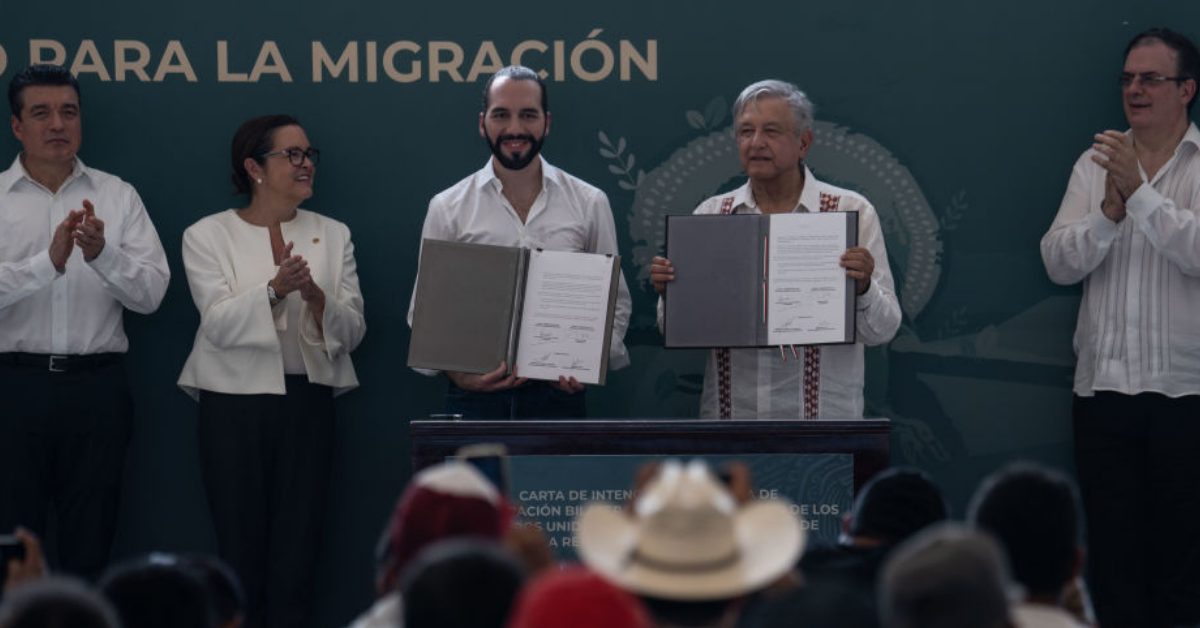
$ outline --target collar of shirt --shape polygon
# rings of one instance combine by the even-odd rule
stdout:
[[[26,181],[48,192],[50,191],[30,176],[21,160],[21,156],[19,152],[10,169],[0,175],[0,191],[7,193],[20,181]],[[89,170],[77,156],[73,162],[72,171],[59,190],[60,192],[68,186],[73,180],[82,176],[90,177]]]
[[[804,174],[804,184],[797,206],[792,212],[810,212],[819,211],[820,201],[819,183],[806,164],[803,168]],[[734,207],[744,207],[752,211],[738,213],[762,213],[754,198],[751,183],[746,184],[734,192]]]
[[[1190,145],[1193,152],[1200,150],[1200,131],[1194,122],[1189,124],[1189,127],[1180,143],[1175,150],[1175,155],[1178,156],[1185,145]]]
[[[1200,130],[1194,122],[1190,122],[1187,130],[1179,143],[1174,150],[1173,159],[1179,156],[1181,152],[1185,147],[1190,145],[1192,152],[1200,151]],[[1123,132],[1127,135],[1131,135],[1134,131],[1130,128]]]
[[[476,181],[477,189],[486,186],[490,186],[497,192],[502,192],[503,184],[496,174],[494,167],[494,159],[490,156],[485,166],[480,172],[481,176]],[[560,170],[548,163],[542,156],[538,154],[537,159],[541,162],[542,174],[542,189],[546,191],[551,185],[562,186],[562,174]]]

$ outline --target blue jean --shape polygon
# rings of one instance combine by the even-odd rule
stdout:
[[[457,387],[453,382],[449,382],[446,397],[445,413],[459,414],[466,420],[513,419],[582,419],[586,417],[586,390],[571,394],[560,391],[543,381],[531,381],[519,387],[491,393],[472,392]]]

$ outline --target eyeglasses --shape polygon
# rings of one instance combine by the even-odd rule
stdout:
[[[1139,74],[1123,73],[1118,76],[1118,83],[1123,88],[1127,88],[1131,86],[1136,82],[1140,82],[1142,86],[1147,88],[1157,86],[1169,81],[1173,81],[1177,84],[1190,78],[1186,76],[1179,76],[1171,77],[1159,75],[1155,73],[1143,73]]]
[[[305,157],[314,165],[318,164],[320,151],[311,147],[305,150],[295,148],[267,153],[260,155],[259,158],[286,155],[293,166],[302,167]]]

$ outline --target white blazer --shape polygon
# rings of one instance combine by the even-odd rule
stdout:
[[[287,328],[286,308],[271,308],[265,284],[277,274],[268,229],[245,222],[232,209],[203,218],[184,232],[182,254],[189,286],[201,318],[194,344],[177,384],[196,400],[200,389],[230,394],[285,394],[284,370],[278,332]],[[326,294],[322,333],[305,303],[301,311],[300,346],[309,381],[333,387],[335,396],[356,387],[358,382],[349,353],[357,347],[366,329],[349,228],[340,222],[300,208],[295,218],[281,225],[284,240],[295,243],[292,252],[306,259],[313,278]]]

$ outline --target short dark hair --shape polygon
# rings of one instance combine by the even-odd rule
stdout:
[[[908,467],[894,467],[880,473],[863,486],[853,506],[849,531],[852,536],[874,537],[892,545],[900,543],[921,529],[948,518],[949,510],[941,491],[928,475],[919,469]]]
[[[524,66],[507,66],[491,76],[485,84],[482,97],[482,112],[486,113],[489,107],[490,91],[495,81],[501,78],[512,80],[534,81],[541,89],[541,106],[543,113],[548,112],[548,98],[546,85],[543,78],[536,71]]]
[[[10,81],[8,91],[8,100],[12,114],[20,120],[24,104],[23,91],[26,87],[36,86],[69,86],[74,89],[78,100],[82,102],[79,84],[73,74],[64,66],[48,64],[33,64],[16,73]]]
[[[293,116],[284,114],[274,114],[252,118],[246,121],[239,127],[232,140],[231,149],[232,180],[236,193],[252,196],[253,187],[244,163],[246,158],[254,158],[259,164],[263,163],[262,155],[270,151],[273,144],[275,129],[286,126],[301,126],[299,121]]]
[[[408,567],[402,580],[401,596],[404,601],[404,627],[409,628],[440,628],[447,625],[462,628],[503,628],[516,597],[525,579],[525,572],[521,565],[495,541],[476,539],[455,539],[437,543],[423,550]]]
[[[227,564],[213,556],[198,554],[189,554],[180,557],[182,563],[193,570],[200,578],[207,590],[219,625],[227,625],[237,618],[245,616],[247,605],[246,595],[239,578]]]
[[[1130,42],[1125,50],[1125,58],[1136,47],[1149,44],[1153,41],[1159,41],[1176,53],[1177,57],[1176,76],[1189,78],[1197,83],[1197,87],[1200,88],[1200,52],[1192,41],[1184,35],[1165,27],[1156,27],[1144,31],[1136,35]],[[1189,112],[1195,103],[1197,94],[1194,92],[1188,103]]]
[[[1047,467],[1029,462],[1016,462],[1002,468],[985,479],[970,501],[967,520],[990,533],[1004,546],[1008,555],[1014,578],[1033,595],[1058,594],[1071,578],[1081,540],[1078,498],[1073,484],[1065,475]]]
[[[100,590],[117,610],[124,628],[157,628],[170,625],[175,628],[216,628],[216,613],[206,588],[199,575],[172,554],[150,554],[118,565],[108,570],[99,583]]]
[[[91,589],[82,582],[66,577],[55,576],[49,578],[33,581],[16,588],[4,598],[4,604],[0,606],[0,628],[41,628],[47,626],[70,626],[74,628],[120,628],[121,625],[113,608],[99,593]]]
[[[740,598],[729,598],[714,600],[674,600],[642,595],[640,598],[651,615],[658,624],[685,627],[701,627],[713,625],[728,613],[730,606]]]
[[[806,626],[837,626],[841,628],[879,628],[878,610],[873,588],[867,584],[845,575],[817,575],[806,573],[804,586],[781,594],[765,598],[762,608],[762,627],[767,628],[794,628],[799,625]]]

